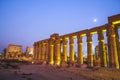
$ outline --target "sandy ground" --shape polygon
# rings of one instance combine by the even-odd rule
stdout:
[[[0,62],[0,80],[120,80],[120,70],[112,68],[85,68],[87,67],[80,68],[72,67],[66,68],[62,68],[49,65],[41,64],[43,65],[37,64],[25,63],[21,62],[23,63],[17,63],[19,62],[15,63],[11,62],[11,63]]]
[[[19,65],[19,68],[13,69],[15,68],[7,67],[9,68],[4,68],[5,66],[0,67],[0,80],[85,80],[87,79],[83,78],[80,76],[71,72],[69,72],[64,68],[56,68],[52,66],[48,65],[49,66],[43,65],[37,65],[33,64],[35,65],[30,64],[13,64],[18,66]]]

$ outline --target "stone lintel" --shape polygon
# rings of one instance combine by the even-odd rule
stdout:
[[[116,21],[120,20],[120,14],[116,14],[118,15],[115,15],[108,17],[108,22],[111,23],[115,21]]]

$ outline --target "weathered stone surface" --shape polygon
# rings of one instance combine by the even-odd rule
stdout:
[[[118,32],[115,30],[119,28],[115,28],[120,25],[120,14],[116,15],[115,15],[108,18],[108,23],[104,25],[97,27],[80,31],[68,34],[67,34],[60,36],[56,33],[50,36],[50,38],[36,42],[34,44],[34,58],[39,60],[39,56],[43,56],[48,55],[48,56],[44,58],[40,58],[40,59],[45,60],[46,60],[51,64],[61,65],[64,66],[64,62],[63,64],[62,61],[69,62],[70,62],[69,66],[73,65],[73,67],[75,62],[76,62],[81,65],[85,63],[87,63],[87,66],[92,67],[97,66],[106,67],[110,67],[119,69],[120,62],[119,49],[119,45],[117,45],[118,41]],[[98,53],[95,57],[97,58],[93,58],[92,45],[92,35],[95,35],[93,34],[98,34]],[[87,45],[87,57],[85,61],[83,60],[82,47],[82,39],[83,36],[85,36],[88,38],[86,39]],[[74,48],[74,39],[77,38],[78,49],[77,54],[78,52],[78,57],[77,61],[75,61]],[[106,44],[108,45],[107,50],[104,42],[104,32],[106,32],[107,40],[108,43]],[[40,43],[41,43],[49,45],[47,47],[39,47],[41,46],[37,44]],[[67,56],[68,52],[67,53],[68,45],[68,40],[69,42],[69,48],[70,56],[69,57]],[[38,48],[42,48],[42,51],[42,52],[38,52],[41,51],[41,49]],[[99,57],[99,61],[97,60]],[[42,55],[39,54],[43,53],[42,54]],[[62,46],[64,47],[61,47]]]

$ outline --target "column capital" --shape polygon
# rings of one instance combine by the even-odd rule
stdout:
[[[92,40],[92,34],[88,33],[86,34],[87,36],[87,42],[91,42]]]
[[[45,43],[48,44],[49,42],[49,40],[46,40]]]
[[[77,37],[77,41],[78,45],[80,43],[82,43],[82,37],[83,36],[79,35]]]
[[[97,33],[98,31],[98,40],[101,41],[99,40],[104,40],[104,34],[102,30],[98,30]]]
[[[74,43],[74,39],[73,36],[70,36],[69,41],[70,39],[70,44],[73,44]]]
[[[55,42],[56,44],[60,44],[60,37],[56,37]]]
[[[108,24],[107,31],[107,36],[109,37],[115,35],[114,25],[112,24]]]
[[[66,45],[67,45],[68,40],[64,37],[63,40],[63,44]]]
[[[41,45],[41,42],[39,42],[39,45]]]
[[[51,37],[49,40],[50,45],[53,45],[54,43],[54,41]]]
[[[36,43],[36,46],[39,46],[39,43]]]
[[[42,42],[43,47],[46,43],[44,42]]]

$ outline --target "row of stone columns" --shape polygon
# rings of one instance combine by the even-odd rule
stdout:
[[[58,36],[56,37],[51,37],[47,43],[45,42],[41,42],[37,43],[34,45],[35,53],[35,58],[42,60],[48,60],[49,58],[49,63],[51,64],[56,63],[58,66],[61,62],[61,53],[60,46],[61,48],[60,42],[61,44],[60,37]],[[118,65],[119,63],[118,62],[117,53],[115,49],[116,49],[115,39],[115,35],[113,33],[109,33],[106,35],[110,35],[108,37],[108,45],[109,51],[108,49],[109,55],[110,66],[113,67],[119,68]],[[101,66],[103,67],[107,67],[107,63],[106,59],[107,55],[105,51],[104,40],[104,34],[103,30],[99,30],[97,31],[98,35],[98,42],[100,58]],[[88,65],[92,67],[93,67],[93,61],[92,46],[92,33],[91,35],[89,31],[86,35],[87,37],[87,57]],[[83,64],[83,60],[82,47],[82,37],[79,33],[79,35],[77,35],[78,53],[78,64]],[[70,62],[74,62],[74,40],[73,36],[70,36],[70,42],[69,40],[70,44],[69,42],[70,48]],[[64,37],[62,43],[63,41],[63,61],[67,62],[67,44],[68,40]],[[109,27],[108,32],[112,32],[112,30]],[[110,29],[111,31],[109,31]],[[49,54],[48,52],[49,50]],[[112,50],[114,51],[111,51]]]
[[[48,61],[49,65],[50,64],[60,65],[62,62],[66,62],[68,61],[67,57],[68,41],[69,38],[69,46],[70,62],[73,63],[75,62],[74,54],[74,36],[77,36],[77,42],[78,50],[77,48],[78,55],[77,64],[81,64],[80,65],[84,63],[83,60],[82,44],[82,40],[83,34],[78,32],[77,34],[73,36],[74,35],[64,36],[62,37],[57,34],[55,34],[51,35],[49,39],[40,41],[39,42],[35,42],[34,47],[34,54],[35,52],[34,58],[39,60]],[[106,27],[103,29],[100,27],[98,27],[98,29],[96,31],[98,35],[98,45],[99,55],[98,57],[100,61],[100,65],[103,67],[114,67],[118,69],[119,69],[120,63],[120,50],[119,37],[118,32],[115,28],[115,25],[109,23],[109,24],[104,25],[108,27]],[[92,32],[89,30],[84,33],[85,35],[86,33],[87,41],[86,39],[87,45],[87,62],[89,67],[93,67],[94,65],[94,61],[97,59],[94,55],[93,57],[92,46]],[[104,40],[104,30],[106,30],[107,36],[107,40],[108,50],[107,52],[106,50]],[[61,44],[63,44],[63,61],[61,58]],[[109,65],[107,64],[108,62],[109,60]],[[108,55],[107,53],[108,52]]]
[[[43,60],[48,60],[48,55],[49,57],[48,52],[48,47],[49,47],[47,42],[43,43],[45,42],[36,42],[38,43],[34,43],[34,59]]]
[[[49,63],[52,64],[54,63],[58,65],[61,63],[61,49],[60,51],[61,47],[61,41],[59,35],[55,36],[53,36],[49,39],[48,43],[42,42],[43,41],[36,43],[36,44],[34,48],[35,48],[35,58],[37,59],[44,60],[48,60]],[[88,54],[87,59],[88,63],[90,67],[93,67],[93,60],[92,45],[92,34],[88,33],[86,34],[87,38],[87,50],[88,48],[87,52],[87,56]],[[82,34],[78,34],[77,36],[78,52],[78,61],[77,59],[78,64],[81,64],[79,65],[83,64],[83,60],[82,45]],[[70,36],[69,39],[70,55],[70,62],[73,63],[74,63],[75,59],[74,58],[74,37],[72,36]],[[67,62],[67,52],[68,44],[67,46],[68,40],[66,37],[63,37],[62,41],[63,43],[63,61],[66,62]],[[45,44],[47,44],[47,47],[45,47]],[[49,54],[48,52],[49,50]],[[48,58],[45,58],[46,57]]]

